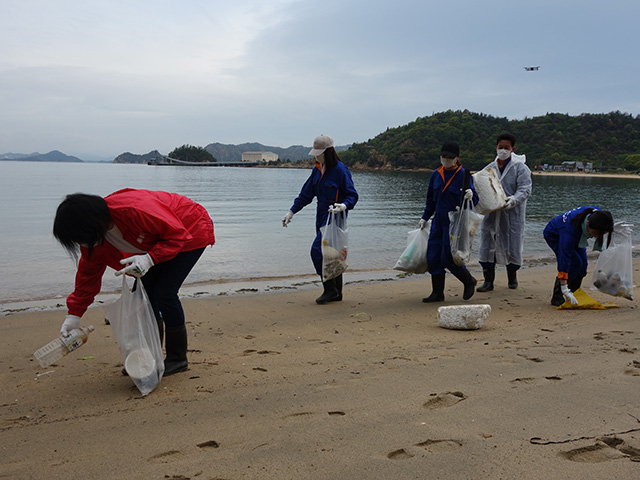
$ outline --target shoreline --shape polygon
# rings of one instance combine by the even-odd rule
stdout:
[[[186,283],[181,288],[179,293],[180,299],[228,297],[271,294],[286,291],[295,291],[318,290],[320,286],[320,278],[315,274],[302,274],[279,277],[227,279]],[[345,284],[373,284],[383,282],[408,281],[423,278],[426,283],[430,281],[430,274],[414,274],[388,268],[389,269],[359,270],[348,269],[345,273]],[[0,302],[0,318],[25,313],[62,310],[66,309],[66,297],[57,297],[53,298],[38,298],[18,300],[9,300]],[[540,268],[555,264],[556,260],[552,254],[524,259],[523,270]],[[114,291],[101,291],[88,309],[100,307],[119,298],[120,290]],[[482,277],[482,269],[477,260],[466,266],[479,282]],[[587,252],[591,264],[597,258],[598,252]],[[640,256],[640,249],[634,246],[633,251],[633,258]],[[503,271],[505,266],[498,266],[497,271]]]
[[[540,171],[532,170],[532,175],[545,176],[559,176],[582,177],[605,178],[623,178],[640,179],[640,174],[628,173],[615,173],[593,172],[588,173],[582,172],[556,172]]]

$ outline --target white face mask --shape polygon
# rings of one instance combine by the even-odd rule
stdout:
[[[320,154],[321,155],[316,156],[316,161],[322,165],[324,165],[325,162],[324,153]]]
[[[512,152],[510,150],[504,149],[498,149],[497,151],[497,155],[500,160],[506,160],[510,157]]]
[[[454,166],[456,161],[456,158],[452,159],[441,156],[440,159],[441,160],[441,164],[446,168],[450,168]]]

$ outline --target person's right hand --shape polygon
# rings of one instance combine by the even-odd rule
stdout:
[[[561,284],[561,291],[566,300],[570,301],[572,305],[574,305],[578,304],[578,300],[576,298],[569,288],[567,284],[563,284],[562,286]]]
[[[73,315],[68,314],[65,319],[61,327],[60,332],[62,336],[68,336],[71,330],[75,329],[80,328],[80,317]]]
[[[285,215],[282,221],[282,223],[283,227],[287,227],[287,226],[290,222],[294,214],[290,209]]]
[[[419,226],[418,224],[420,230],[424,229],[426,225],[427,221],[423,219],[420,219],[419,224]]]
[[[516,201],[514,197],[512,196],[508,196],[506,199],[506,201],[504,209],[506,210],[514,208],[516,205]]]

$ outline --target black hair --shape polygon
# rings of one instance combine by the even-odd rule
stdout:
[[[608,211],[603,211],[592,208],[587,208],[579,214],[574,217],[571,221],[576,229],[581,229],[585,218],[588,216],[588,227],[597,231],[598,231],[597,242],[602,243],[605,234],[609,233],[607,243],[607,248],[610,246],[614,223],[612,214]]]
[[[80,243],[88,247],[90,257],[94,246],[103,242],[106,233],[112,222],[106,201],[101,196],[78,193],[66,196],[57,209],[53,229],[53,235],[69,254],[77,260]]]
[[[324,164],[326,169],[328,170],[336,165],[340,159],[334,147],[328,147],[324,152]]]
[[[510,142],[512,148],[515,147],[516,143],[516,138],[513,134],[507,133],[502,133],[497,137],[496,144],[497,145],[500,141],[505,140]]]

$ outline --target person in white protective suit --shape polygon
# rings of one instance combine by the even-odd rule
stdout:
[[[518,285],[516,272],[522,266],[522,257],[525,223],[526,204],[532,190],[531,170],[525,164],[526,156],[514,154],[516,141],[514,134],[504,133],[497,137],[497,155],[495,160],[484,168],[495,168],[507,198],[506,203],[503,209],[488,213],[483,220],[480,231],[479,262],[483,269],[484,283],[475,291],[480,292],[487,292],[494,289],[495,271],[496,263],[506,265],[509,289],[516,289]]]

